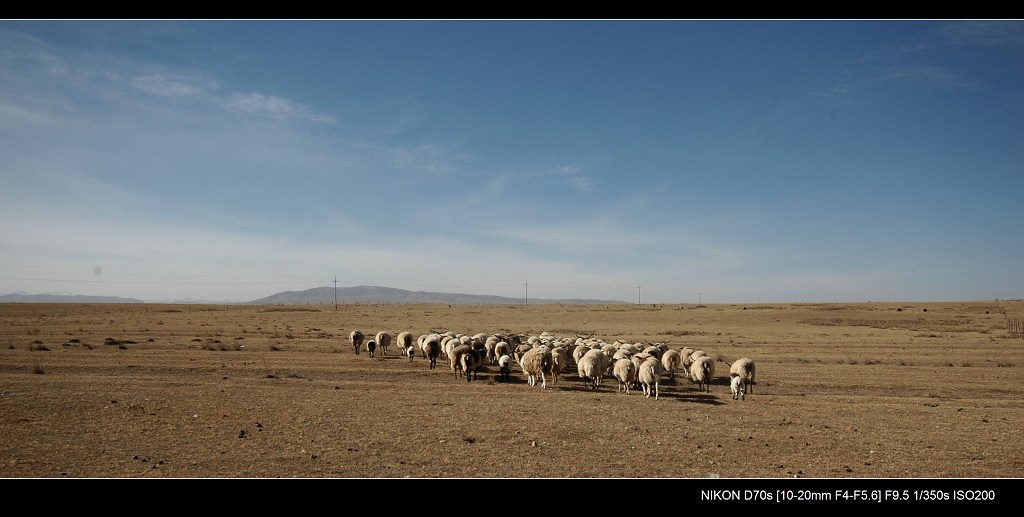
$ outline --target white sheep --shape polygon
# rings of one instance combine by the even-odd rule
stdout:
[[[605,353],[608,358],[612,357],[618,349],[618,346],[613,344],[605,343],[600,347]]]
[[[576,345],[572,355],[574,364],[578,364],[583,355],[591,349],[586,345],[581,343]]]
[[[402,348],[405,349],[413,346],[413,336],[411,332],[407,331],[403,331],[397,335],[396,340],[395,339],[397,345]]]
[[[563,371],[568,366],[568,353],[566,349],[560,346],[551,347],[552,362],[551,373],[553,380],[553,384],[557,383],[559,373]]]
[[[513,352],[513,356],[517,362],[521,362],[522,358],[527,352],[533,348],[530,344],[521,344],[516,346]]]
[[[616,361],[613,368],[613,373],[618,382],[618,391],[623,392],[623,391],[628,395],[630,387],[636,380],[636,367],[631,360],[623,358]]]
[[[713,358],[706,356],[698,356],[693,362],[690,367],[690,376],[692,381],[698,383],[698,391],[703,391],[710,392],[710,384],[714,378],[715,366]]]
[[[627,345],[622,345],[624,346],[620,346],[612,356],[613,360],[616,360],[624,358],[628,359],[629,357],[639,352],[632,347]]]
[[[411,363],[415,354],[414,350],[412,333],[407,331],[398,334],[396,338],[396,343],[402,350],[402,354],[408,357]]]
[[[669,381],[675,382],[675,369],[679,367],[682,361],[681,354],[676,350],[670,349],[665,351],[661,357],[662,365],[665,371],[667,371],[669,375]]]
[[[507,355],[511,355],[512,349],[508,342],[504,341],[499,341],[494,347],[494,354],[499,362],[501,357]]]
[[[756,369],[754,361],[749,358],[745,357],[734,361],[730,368],[730,376],[734,378],[738,377],[742,377],[744,380],[743,384],[746,391],[753,393],[752,386],[755,382]]]
[[[501,340],[496,336],[492,335],[487,337],[484,343],[484,347],[486,352],[485,358],[489,364],[496,364],[498,357],[499,357],[494,349]]]
[[[689,347],[684,347],[679,350],[682,361],[680,365],[684,372],[688,372],[692,362],[691,354],[696,350]]]
[[[638,372],[641,365],[647,360],[653,358],[653,356],[649,354],[642,352],[634,354],[629,358],[634,364]]]
[[[640,367],[637,374],[637,378],[642,385],[644,391],[645,397],[649,398],[653,392],[656,401],[658,398],[658,389],[660,377],[662,373],[662,365],[659,359],[652,357],[644,361]]]
[[[643,348],[643,352],[652,355],[660,360],[663,353],[663,350],[659,347],[654,345],[650,345]]]
[[[601,379],[608,367],[609,357],[602,349],[592,349],[584,354],[577,364],[578,373],[581,381],[585,382],[589,381],[590,387],[595,390],[600,384]]]
[[[738,375],[731,377],[730,386],[733,400],[739,399],[745,400],[746,385],[747,385],[745,377]]]
[[[392,336],[389,332],[385,331],[381,331],[376,334],[376,339],[377,345],[380,349],[382,354],[386,356],[389,347],[392,341]]]
[[[448,358],[450,361],[452,352],[456,346],[462,346],[461,341],[457,338],[453,336],[443,336],[441,342],[441,348],[443,356]]]
[[[537,378],[539,375],[542,385],[542,389],[546,389],[546,374],[550,373],[552,364],[552,356],[550,350],[546,347],[541,346],[532,348],[523,355],[519,362],[520,366],[528,377],[528,384],[535,387]]]
[[[350,340],[354,348],[355,354],[359,355],[364,339],[364,335],[361,331],[357,330],[353,330],[350,334]]]

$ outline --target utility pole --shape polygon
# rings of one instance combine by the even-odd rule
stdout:
[[[337,311],[337,279],[335,275],[333,283],[334,283],[334,310]]]
[[[698,294],[698,306],[701,302],[701,297],[702,293],[700,291]]]
[[[641,303],[641,286],[639,285],[637,286],[638,292],[638,305],[642,304]]]
[[[528,282],[527,280],[524,284],[525,288],[525,305],[529,306],[528,305]]]

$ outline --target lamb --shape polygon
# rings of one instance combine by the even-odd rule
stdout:
[[[636,381],[636,367],[631,360],[623,358],[616,361],[613,368],[613,373],[618,381],[618,391],[623,392],[623,391],[628,395],[630,386]]]
[[[415,355],[415,351],[414,347],[410,345],[410,346],[407,347],[402,350],[404,350],[404,354],[408,357],[410,363],[411,362],[413,361]]]
[[[377,345],[380,349],[382,354],[386,356],[389,347],[392,341],[392,337],[390,333],[386,331],[381,331],[376,334],[376,339]]]
[[[608,357],[602,349],[592,349],[584,354],[584,355],[577,364],[578,373],[582,381],[586,382],[589,381],[591,389],[596,389],[600,384],[601,379],[607,369],[609,361]]]
[[[644,361],[638,371],[637,376],[643,387],[644,393],[646,398],[650,398],[652,391],[656,400],[658,399],[658,387],[660,378],[662,371],[662,363],[654,356]]]
[[[693,381],[698,383],[698,391],[703,391],[710,392],[710,384],[714,376],[714,360],[705,355],[696,358],[690,368],[690,376]]]
[[[745,390],[753,394],[752,386],[755,382],[755,378],[756,370],[754,361],[752,359],[744,357],[735,361],[730,368],[730,375],[734,381],[736,377],[742,377]]]
[[[535,386],[538,375],[542,382],[542,389],[546,389],[546,374],[551,372],[552,362],[552,356],[550,350],[544,346],[532,348],[522,356],[519,364],[528,377],[528,385]]]
[[[746,385],[747,385],[745,377],[738,375],[733,375],[730,382],[732,397],[735,400],[739,398],[745,400]]]
[[[675,383],[675,369],[680,366],[682,359],[681,354],[676,350],[670,349],[665,351],[661,358],[663,369],[669,373],[669,381]]]
[[[371,358],[375,357],[375,351],[377,346],[376,341],[371,339],[366,342],[367,352],[368,350],[369,355]]]
[[[510,364],[511,366],[511,356],[506,354],[499,357],[498,362],[500,377],[502,381],[506,382],[509,380],[511,371]]]
[[[358,330],[353,330],[350,334],[350,340],[354,348],[355,354],[359,355],[363,342],[364,338],[364,334]]]

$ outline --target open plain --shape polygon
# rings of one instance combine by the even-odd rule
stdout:
[[[1023,302],[982,302],[701,305],[309,305],[3,304],[0,314],[0,476],[9,478],[276,477],[433,478],[696,478],[713,477],[746,478],[1020,478],[1024,472],[1024,381],[1024,340],[1009,333],[1008,322],[1024,316]],[[489,366],[474,383],[456,376],[443,359],[433,371],[419,354],[410,362],[393,347],[387,355],[354,354],[347,335],[353,330],[422,333],[430,331],[575,335],[703,349],[718,360],[711,393],[700,393],[688,379],[661,383],[659,400],[645,398],[640,390],[619,394],[612,379],[593,391],[581,383],[574,366],[547,389],[530,385],[517,365],[508,383],[497,380],[497,367]],[[756,360],[758,382],[744,400],[731,399],[727,363],[741,357]]]

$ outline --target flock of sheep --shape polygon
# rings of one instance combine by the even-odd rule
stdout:
[[[393,341],[410,362],[414,360],[418,347],[420,356],[429,360],[429,369],[435,369],[438,358],[445,358],[457,378],[465,377],[467,382],[474,380],[485,363],[498,367],[498,379],[508,382],[515,362],[524,373],[530,386],[535,386],[539,380],[542,388],[546,389],[549,376],[552,383],[557,383],[559,375],[569,367],[570,357],[575,366],[580,380],[593,389],[597,389],[605,377],[615,378],[619,392],[629,393],[630,389],[642,389],[645,397],[658,399],[660,379],[666,374],[669,381],[675,382],[678,368],[703,392],[708,392],[715,375],[715,361],[706,351],[685,347],[677,350],[664,343],[651,344],[616,342],[609,343],[599,338],[578,336],[574,339],[559,338],[547,332],[527,337],[519,335],[502,336],[480,333],[473,336],[451,332],[422,334],[415,340],[410,332],[399,333],[394,339],[389,332],[381,331],[367,339],[361,331],[355,329],[349,336],[356,355],[364,348],[372,358],[378,349],[385,356]],[[744,357],[732,363],[730,369],[730,388],[733,399],[745,399],[745,393],[752,393],[756,370],[754,360]]]

